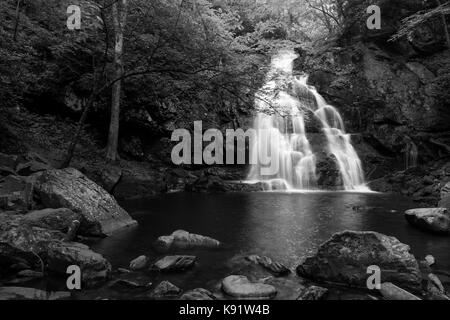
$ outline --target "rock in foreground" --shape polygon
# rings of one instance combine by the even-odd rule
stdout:
[[[273,274],[277,276],[283,276],[288,274],[291,272],[289,268],[278,262],[274,261],[270,258],[265,256],[252,255],[245,258],[248,260],[256,264],[260,265],[264,268],[271,272]]]
[[[420,209],[413,209],[405,211],[405,217],[408,222],[412,225],[418,228],[432,233],[441,234],[450,234],[450,210],[446,208],[424,208]]]
[[[238,275],[232,275],[225,278],[222,282],[222,290],[228,295],[235,298],[248,299],[270,299],[274,298],[277,293],[277,291],[274,286],[262,283],[258,283],[250,282],[248,278],[244,276]]]
[[[173,284],[168,281],[163,281],[150,293],[150,297],[153,298],[158,299],[172,297],[179,296],[177,295],[181,294],[182,290]]]
[[[15,264],[25,262],[29,265],[39,269],[41,261],[36,257],[39,256],[46,265],[46,270],[60,274],[66,275],[67,266],[74,265],[80,266],[81,271],[82,281],[87,285],[93,285],[108,278],[111,270],[111,266],[107,260],[99,254],[92,251],[85,245],[74,242],[68,242],[64,241],[66,235],[59,231],[45,229],[29,224],[25,218],[2,214],[0,217],[0,264],[7,268]]]
[[[45,206],[52,208],[59,208],[63,207],[68,208],[74,211],[78,211],[84,216],[85,221],[80,228],[80,232],[86,235],[97,236],[109,235],[115,231],[125,227],[137,224],[128,214],[124,209],[119,206],[114,198],[104,189],[90,180],[78,170],[71,168],[60,170],[50,170],[46,171],[37,179],[36,188],[36,192]]]
[[[358,287],[366,287],[366,282],[368,277],[367,270],[368,266],[377,265],[381,270],[381,276],[382,282],[392,282],[409,289],[416,290],[420,290],[421,280],[421,276],[418,263],[415,258],[409,251],[410,249],[408,245],[402,243],[395,238],[374,232],[365,232],[346,231],[332,235],[332,238],[320,246],[316,255],[308,258],[301,264],[297,268],[297,273],[301,276],[319,281],[323,281]]]
[[[183,230],[178,230],[167,236],[162,236],[157,239],[154,245],[157,250],[161,252],[166,252],[172,250],[178,249],[199,248],[217,248],[221,246],[221,244],[219,241],[209,237],[191,233]]]
[[[192,267],[195,263],[196,257],[194,256],[186,256],[176,255],[174,256],[167,256],[159,260],[151,266],[152,271],[153,270],[165,272],[168,271],[183,271],[187,269]]]

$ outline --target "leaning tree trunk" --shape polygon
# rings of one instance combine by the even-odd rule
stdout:
[[[16,5],[15,20],[13,36],[13,40],[16,41],[17,39],[17,35],[19,22],[20,16],[20,9],[21,1],[23,0],[17,0]]]
[[[115,161],[118,157],[118,144],[119,128],[120,110],[121,88],[121,79],[124,73],[123,62],[123,51],[124,31],[126,22],[127,8],[127,0],[121,0],[114,2],[112,7],[113,15],[113,20],[115,35],[114,64],[115,69],[114,72],[114,79],[119,79],[113,84],[112,89],[111,111],[111,115],[108,139],[106,150],[106,157],[108,160]]]
[[[444,30],[446,37],[447,45],[450,50],[450,35],[449,28],[448,28],[446,16],[443,14],[441,14],[441,18]],[[436,0],[436,1],[440,7],[442,4],[440,0]]]

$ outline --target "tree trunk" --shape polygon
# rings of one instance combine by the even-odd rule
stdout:
[[[17,34],[19,22],[20,16],[20,5],[22,0],[17,0],[15,16],[15,23],[14,27],[13,40],[16,41],[17,39]]]
[[[127,8],[127,0],[121,0],[114,3],[112,7],[113,15],[113,20],[115,35],[114,64],[115,69],[114,72],[114,79],[120,79],[123,75],[124,71],[123,64],[123,49],[124,31],[126,22]],[[121,88],[121,80],[114,82],[112,89],[111,115],[108,139],[106,150],[106,157],[108,160],[115,161],[118,157],[118,144],[119,128],[120,110]]]
[[[447,45],[450,50],[450,34],[446,19],[445,15],[443,14],[441,14],[441,18],[444,30],[446,37]],[[442,5],[440,0],[436,0],[439,6],[441,6]]]

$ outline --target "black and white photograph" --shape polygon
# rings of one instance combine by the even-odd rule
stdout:
[[[263,319],[281,318],[281,309],[299,310],[313,301],[340,306],[348,301],[393,304],[395,300],[450,301],[450,0],[0,0],[0,309],[10,300],[52,300],[51,304],[95,301],[103,306],[144,301],[143,308],[164,307],[166,319],[244,318],[254,316]]]

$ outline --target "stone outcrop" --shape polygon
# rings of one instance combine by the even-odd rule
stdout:
[[[367,276],[367,268],[374,265],[380,268],[382,282],[392,282],[401,286],[407,289],[419,290],[421,283],[421,276],[418,263],[415,258],[409,251],[410,249],[408,245],[402,243],[395,238],[374,232],[365,232],[345,231],[345,232],[334,234],[330,239],[320,246],[316,254],[307,258],[297,268],[297,273],[301,276],[315,280],[336,283],[344,285],[359,287],[366,287]]]
[[[167,236],[161,236],[155,241],[154,246],[158,251],[163,252],[167,252],[171,250],[181,249],[198,248],[219,248],[221,245],[220,241],[214,239],[209,237],[195,234],[182,230],[178,230]]]
[[[104,189],[90,180],[76,169],[70,168],[60,170],[48,170],[38,177],[35,190],[43,205],[50,208],[57,208],[64,207],[81,213],[85,218],[80,228],[80,233],[85,235],[98,236],[108,235],[125,227],[136,225],[136,221],[133,220],[124,209],[120,207],[114,198]]]
[[[405,217],[408,222],[412,225],[423,230],[433,233],[450,235],[450,210],[445,208],[423,208],[421,209],[413,209],[405,211]]]
[[[71,265],[76,265],[80,267],[83,283],[89,286],[94,285],[108,278],[111,270],[111,266],[107,260],[101,255],[90,250],[89,247],[80,243],[64,241],[66,235],[60,231],[41,228],[33,225],[33,222],[29,224],[26,219],[21,217],[2,214],[0,217],[0,265],[6,268],[18,263],[24,263],[37,269],[44,267],[45,270],[59,274],[66,275],[67,267]]]

